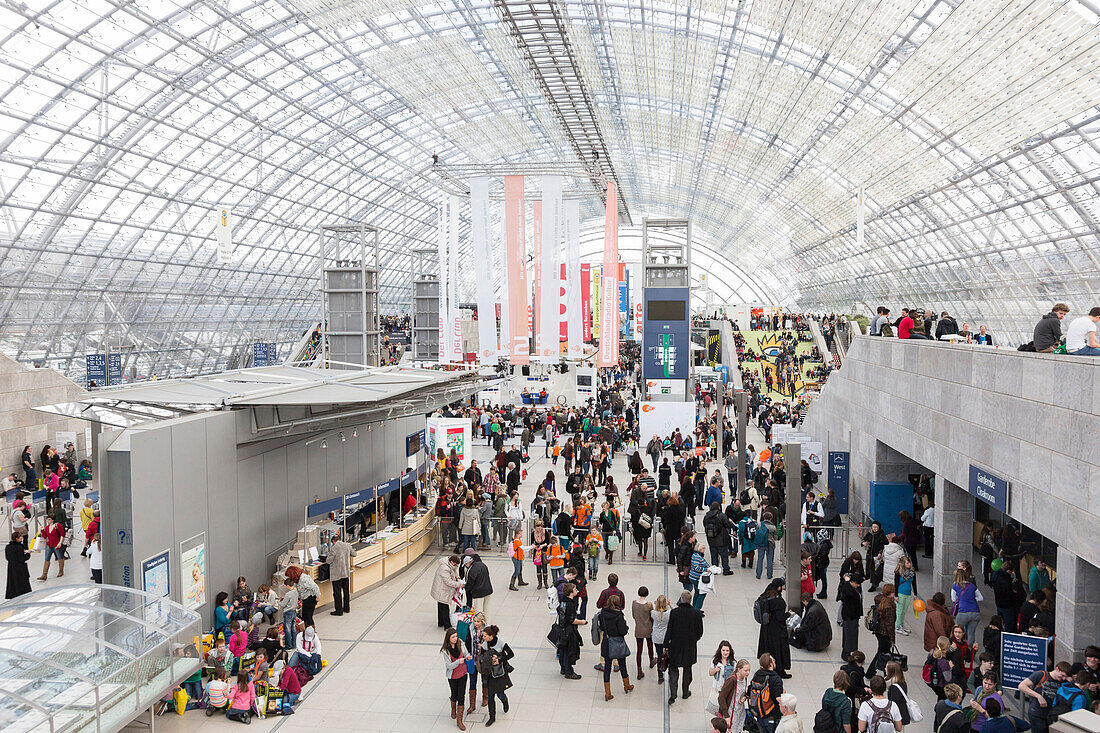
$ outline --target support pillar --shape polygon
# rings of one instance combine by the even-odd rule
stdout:
[[[932,589],[927,592],[929,596],[936,591],[942,591],[950,599],[950,590],[956,565],[961,560],[973,560],[973,497],[964,489],[938,476],[935,485],[934,537]]]
[[[784,539],[786,596],[789,610],[798,612],[801,608],[800,573],[801,567],[801,471],[795,468],[801,466],[802,443],[788,443],[783,446],[784,464],[789,467],[786,476],[786,514]]]
[[[737,465],[736,469],[737,483],[737,495],[731,494],[731,502],[736,499],[747,486],[746,464],[747,448],[747,395],[742,389],[734,393],[734,404],[736,412],[736,447]]]
[[[1057,632],[1054,654],[1055,661],[1083,662],[1085,646],[1096,643],[1097,629],[1100,629],[1100,569],[1076,556],[1071,552],[1060,546],[1057,553],[1057,594],[1055,608],[1055,620]]]

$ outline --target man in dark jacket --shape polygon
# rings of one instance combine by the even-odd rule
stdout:
[[[1067,304],[1057,302],[1052,308],[1051,312],[1043,316],[1033,329],[1033,341],[1036,352],[1045,353],[1051,353],[1061,340],[1062,335],[1060,322],[1070,310]]]
[[[1025,596],[1022,585],[1009,566],[1005,565],[991,575],[991,580],[997,612],[1005,622],[1005,632],[1016,633],[1016,624],[1020,608]]]
[[[815,599],[811,593],[801,593],[801,601],[803,609],[801,623],[791,639],[792,645],[804,648],[808,651],[815,652],[823,651],[830,645],[832,637],[831,627],[827,612],[821,603]]]
[[[669,614],[665,642],[669,660],[668,672],[670,687],[669,704],[675,703],[677,695],[677,685],[681,668],[683,676],[682,695],[685,700],[691,696],[690,687],[692,679],[692,668],[697,660],[697,644],[703,633],[703,614],[692,606],[692,591],[684,590],[676,607]]]
[[[944,335],[957,335],[959,330],[956,320],[943,311],[935,331],[935,336],[936,340],[941,340]]]
[[[843,575],[838,590],[838,596],[841,603],[840,615],[842,630],[842,661],[847,662],[850,654],[858,648],[858,635],[859,623],[863,613],[861,586],[863,578],[854,572]]]
[[[882,566],[881,555],[888,541],[887,537],[878,521],[873,521],[870,530],[864,537],[862,543],[866,551],[865,564],[871,585],[870,591],[874,592],[882,581]]]
[[[489,598],[493,592],[490,576],[487,567],[478,554],[474,553],[471,558],[471,562],[466,571],[465,582],[465,588],[467,596],[475,611],[487,613]]]
[[[711,502],[709,510],[703,519],[703,526],[710,550],[711,560],[711,565],[718,565],[720,557],[724,575],[732,575],[733,573],[729,566],[730,533],[732,526],[730,520],[721,510],[720,502]]]

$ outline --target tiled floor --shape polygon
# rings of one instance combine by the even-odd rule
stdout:
[[[337,618],[319,611],[319,631],[328,665],[321,675],[308,684],[294,716],[253,721],[260,729],[292,733],[299,731],[448,731],[456,729],[449,716],[448,691],[438,650],[442,640],[429,591],[437,555],[427,555],[392,581],[352,601],[352,614]],[[614,700],[604,702],[601,675],[592,669],[598,653],[586,644],[578,670],[584,679],[569,682],[560,677],[553,651],[544,638],[552,620],[541,591],[536,591],[533,574],[525,576],[532,584],[518,592],[508,592],[511,563],[505,556],[487,556],[495,590],[490,603],[490,622],[497,624],[515,653],[509,714],[499,712],[494,731],[545,730],[547,722],[571,733],[649,730],[702,731],[708,718],[703,709],[709,688],[706,670],[710,655],[722,639],[730,640],[738,657],[755,663],[758,629],[751,615],[752,602],[767,583],[735,565],[735,575],[719,579],[718,595],[707,599],[705,626],[691,699],[666,706],[667,693],[657,685],[653,669],[638,681],[633,663],[629,669],[636,689],[627,696],[618,681],[613,681]],[[794,678],[785,687],[797,696],[807,731],[839,664],[839,632],[828,652],[816,654],[792,650]],[[613,564],[629,600],[641,583],[649,586],[652,598],[663,592],[674,598],[679,591],[674,574],[666,573],[666,565],[634,559]],[[194,710],[182,716],[171,714],[156,718],[155,728],[169,732],[231,730],[240,724]],[[929,712],[934,701],[919,677],[924,656],[920,634],[899,638],[899,648],[909,654],[911,695]],[[527,467],[532,478],[521,488],[527,505],[534,490],[534,479],[549,468],[539,447]],[[87,560],[76,560],[67,569],[65,580],[81,581],[87,576]],[[628,484],[624,458],[618,455],[612,472],[620,486]],[[477,712],[467,716],[468,729],[479,730],[487,717],[479,702]],[[872,655],[875,643],[868,632],[860,631],[862,647]],[[592,583],[595,597],[604,586],[607,567],[601,566],[599,580]],[[930,722],[910,726],[914,730],[931,730]],[[488,449],[478,446],[475,456],[488,457]],[[928,571],[921,573],[920,584],[928,588]],[[831,599],[825,603],[832,616],[836,605]],[[754,431],[749,441],[764,442]]]

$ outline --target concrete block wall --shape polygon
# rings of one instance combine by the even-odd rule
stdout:
[[[1100,359],[1030,354],[1009,350],[865,337],[855,339],[843,368],[832,376],[806,416],[805,427],[831,450],[852,450],[853,507],[866,507],[869,481],[876,471],[875,441],[879,441],[958,486],[967,487],[969,464],[980,466],[1011,481],[1009,514],[1073,552],[1078,557],[1100,568],[1100,545],[1090,539],[1100,535],[1100,453],[1095,446],[1100,430]]]
[[[24,446],[30,444],[37,464],[37,455],[45,444],[54,445],[57,431],[73,431],[77,433],[76,449],[82,458],[87,456],[83,430],[90,424],[84,421],[60,417],[33,410],[31,407],[75,400],[85,392],[82,388],[55,370],[46,368],[38,369],[29,368],[6,356],[0,355],[0,477],[13,471],[22,479],[21,454]]]

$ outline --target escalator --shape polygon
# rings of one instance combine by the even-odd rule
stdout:
[[[322,343],[321,338],[320,321],[311,325],[291,350],[289,357],[285,363],[291,366],[318,368],[322,366],[321,361]]]

